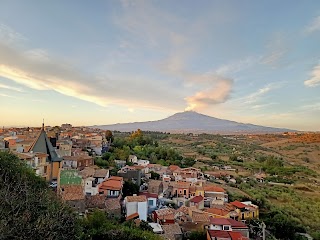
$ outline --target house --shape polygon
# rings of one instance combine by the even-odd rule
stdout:
[[[171,208],[164,208],[156,210],[152,213],[152,217],[154,221],[162,225],[173,224],[175,223],[175,214],[177,213],[176,210],[175,210]]]
[[[104,210],[106,207],[105,203],[106,199],[106,196],[104,195],[89,195],[85,196],[86,209],[99,209]]]
[[[220,204],[213,205],[212,204],[210,208],[206,208],[204,211],[208,212],[210,216],[214,217],[215,218],[231,218],[237,220],[239,219],[240,210],[235,207],[231,204],[230,203],[226,203],[223,205],[218,205]]]
[[[91,177],[89,177],[85,179],[84,190],[85,188],[84,192],[85,190],[85,195],[95,195],[99,194],[99,188],[97,183],[96,182],[95,178]]]
[[[180,227],[179,224],[175,223],[176,224],[166,225],[162,225],[163,232],[164,233],[160,235],[161,237],[167,240],[182,240],[183,235]]]
[[[62,167],[65,168],[71,168],[75,169],[82,170],[86,167],[89,167],[94,165],[94,162],[93,157],[89,156],[81,155],[77,155],[79,156],[64,156],[63,158],[63,162]]]
[[[110,175],[109,170],[110,169],[96,169],[94,174],[93,177],[94,178],[96,183],[99,184],[108,178],[109,178]]]
[[[242,236],[241,233],[237,232],[226,231],[216,230],[208,230],[207,233],[207,240],[249,240],[249,238]]]
[[[140,186],[141,184],[141,180],[142,174],[140,170],[138,169],[133,168],[130,166],[125,166],[118,171],[117,175],[123,177],[124,180],[127,181],[131,181],[135,183],[136,185]]]
[[[132,195],[134,196],[126,196],[124,200],[126,211],[126,220],[128,220],[132,217],[131,216],[138,214],[140,220],[148,221],[147,220],[147,213],[148,211],[147,200],[146,196],[142,195],[138,196],[136,195]]]
[[[138,160],[136,156],[134,155],[129,155],[128,160],[128,162],[130,162],[134,164],[138,162]]]
[[[148,193],[153,193],[158,195],[162,193],[163,193],[163,185],[162,181],[158,180],[149,180],[148,185]]]
[[[67,170],[61,169],[59,173],[58,184],[58,193],[61,197],[63,201],[64,201],[70,206],[79,212],[84,212],[85,208],[85,202],[84,189],[82,177],[79,174],[77,170]]]
[[[72,145],[72,141],[64,140],[60,141],[57,141],[57,142],[56,146],[58,155],[61,157],[67,156],[71,156],[72,155],[71,153]]]
[[[205,225],[205,226],[209,225],[210,221],[210,219],[208,213],[202,211],[197,209],[194,207],[189,207],[188,210],[189,211],[188,213],[191,218],[191,221],[198,224],[200,223]]]
[[[85,197],[83,193],[83,186],[81,185],[64,185],[60,187],[60,191],[59,193],[63,201],[64,201],[71,207],[77,211],[77,212],[82,213],[85,211]]]
[[[118,198],[107,198],[105,201],[105,209],[108,214],[109,217],[119,219],[121,218],[121,207],[120,202]]]
[[[33,153],[36,152],[43,153],[47,154],[46,159],[46,161],[50,164],[50,168],[48,173],[49,177],[48,178],[50,181],[58,179],[59,171],[61,166],[61,162],[62,160],[58,155],[52,144],[49,139],[44,129],[44,124],[42,124],[42,126],[41,130],[39,134],[30,147],[27,152]]]
[[[107,179],[98,185],[99,194],[107,195],[105,196],[108,198],[117,198],[121,196],[122,192],[123,183],[123,179],[122,177],[112,176],[111,177]]]
[[[235,201],[234,202],[230,202],[230,204],[231,204],[236,207],[236,208],[240,210],[240,215],[239,215],[241,220],[251,219],[254,218],[258,218],[259,216],[259,207],[256,205],[252,204],[252,202],[250,201],[243,202]]]
[[[237,232],[241,233],[242,236],[249,238],[249,228],[242,222],[237,221],[233,219],[227,218],[214,218],[210,217],[210,224],[208,229],[211,230],[215,230],[230,231]]]
[[[150,164],[150,161],[148,160],[138,160],[137,162],[137,166],[138,165],[146,167]]]
[[[173,195],[179,197],[189,197],[189,191],[190,183],[184,182],[180,182],[180,181],[178,182],[174,182],[172,186],[173,186]]]
[[[158,198],[158,194],[151,193],[145,192],[141,192],[140,191],[139,196],[143,195],[146,196],[148,205],[148,214],[150,214],[157,208]]]
[[[228,195],[224,189],[218,186],[214,185],[206,185],[208,186],[204,186],[204,190],[205,204],[206,207],[210,207],[213,204],[218,204],[222,205],[227,202],[228,202]]]
[[[47,162],[47,154],[45,153],[32,153],[29,152],[25,153],[16,153],[20,160],[22,160],[26,162],[26,164],[34,170],[35,174],[43,178],[44,180],[49,181],[50,179],[51,166],[49,162]]]
[[[203,209],[204,207],[204,197],[200,196],[196,196],[192,198],[189,202],[190,207],[196,207],[198,209]]]
[[[169,175],[163,174],[162,179],[163,182],[170,182],[171,180],[171,176]]]

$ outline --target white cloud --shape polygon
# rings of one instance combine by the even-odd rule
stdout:
[[[184,104],[183,97],[178,89],[171,88],[163,82],[159,82],[139,76],[100,76],[100,77],[88,75],[61,60],[51,58],[49,54],[44,51],[29,51],[25,51],[18,48],[12,44],[10,45],[0,42],[0,76],[7,78],[30,88],[38,90],[53,90],[62,94],[105,106],[109,104],[120,105],[128,107],[138,106],[142,108],[155,109],[169,108],[173,110],[181,110]]]
[[[0,89],[3,88],[1,89],[6,89],[19,92],[23,92],[24,91],[20,88],[13,87],[8,85],[2,84],[0,82]]]
[[[311,75],[311,78],[305,81],[304,80],[304,85],[308,87],[315,87],[320,85],[320,64],[316,66],[315,66],[312,71],[310,75]]]
[[[312,22],[306,27],[305,32],[310,34],[311,33],[316,32],[314,31],[319,31],[320,29],[320,16],[316,16],[318,17],[314,18]]]

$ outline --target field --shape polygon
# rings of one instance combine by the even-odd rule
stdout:
[[[320,239],[320,133],[286,133],[284,134],[242,135],[231,135],[227,136],[203,134],[198,135],[190,134],[185,135],[179,134],[172,134],[160,141],[160,145],[176,148],[182,155],[193,157],[197,160],[195,166],[207,172],[225,172],[230,174],[233,178],[237,179],[237,184],[228,184],[228,182],[220,181],[230,193],[235,193],[237,197],[241,195],[250,197],[268,208],[268,212],[276,209],[285,212],[296,224],[300,224],[309,233],[316,239]],[[255,179],[255,174],[265,173],[265,183],[258,183]],[[232,167],[236,171],[221,170],[225,166]],[[251,183],[239,182],[244,178],[252,179]],[[219,165],[220,170],[216,170]]]

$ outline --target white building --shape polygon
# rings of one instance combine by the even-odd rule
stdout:
[[[130,216],[132,216],[136,214],[138,214],[140,220],[148,221],[147,220],[147,215],[148,209],[147,200],[146,196],[142,195],[142,196],[133,195],[135,196],[129,196],[125,197],[125,201],[124,199],[126,210],[126,218],[130,220]]]
[[[98,186],[96,183],[96,182],[95,178],[91,177],[90,177],[85,180],[85,187],[84,189],[85,195],[97,195],[99,193]]]
[[[150,161],[148,160],[138,160],[137,163],[138,165],[147,167],[150,163]]]

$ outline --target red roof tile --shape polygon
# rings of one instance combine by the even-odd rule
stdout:
[[[229,219],[221,218],[216,218],[210,217],[210,223],[216,225],[231,225],[229,221],[227,220]]]
[[[197,196],[193,198],[190,200],[190,202],[199,203],[202,201],[203,201],[204,198],[201,196]]]
[[[218,186],[212,185],[206,185],[208,186],[204,186],[204,191],[207,192],[226,192],[224,189]]]
[[[229,203],[238,208],[244,208],[248,206],[238,201],[233,201],[235,202],[231,202]]]

